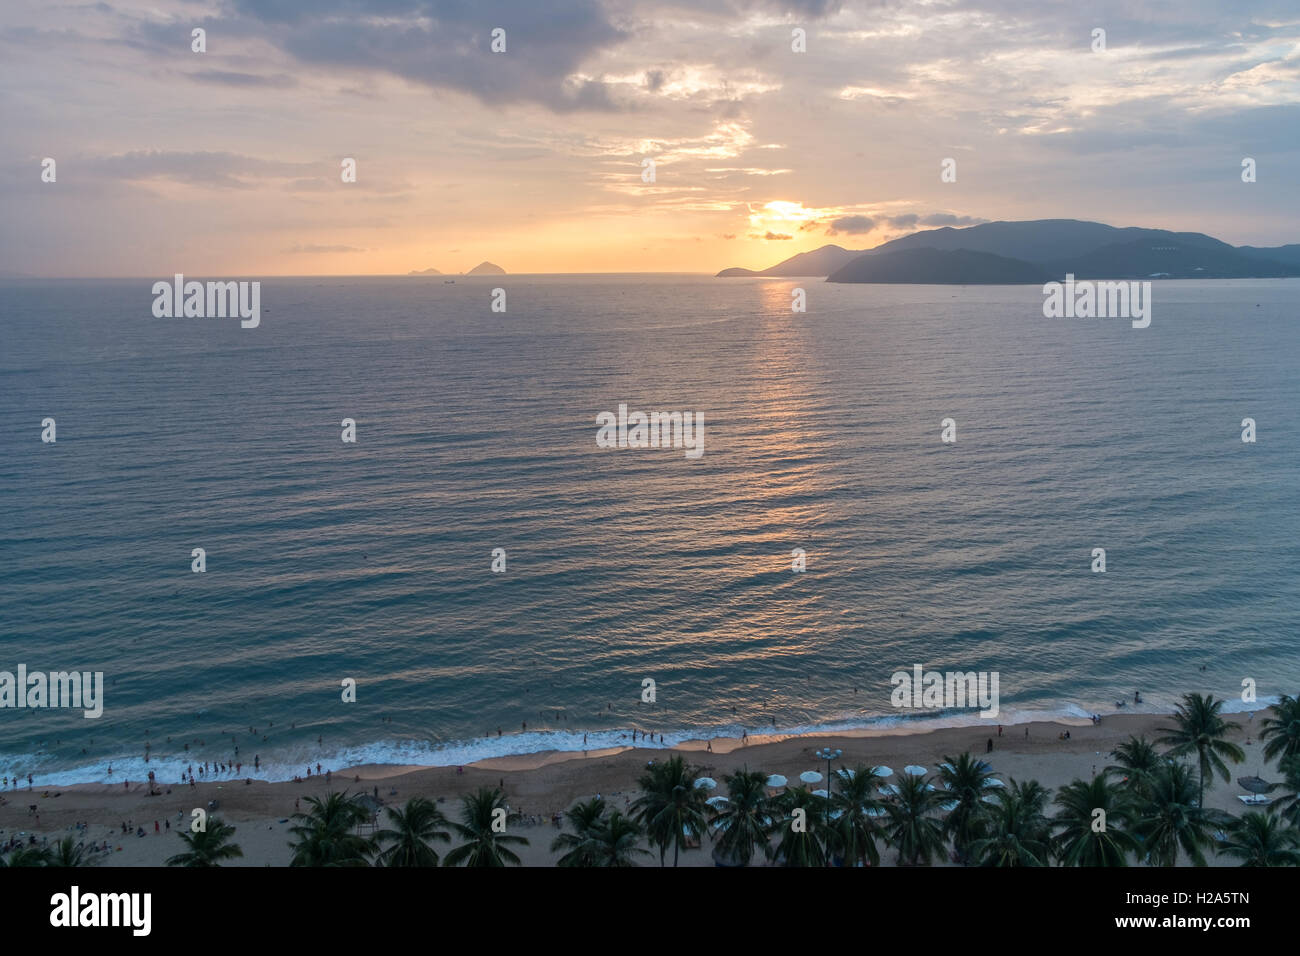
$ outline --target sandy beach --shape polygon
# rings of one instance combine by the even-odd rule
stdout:
[[[615,808],[624,808],[635,797],[637,778],[650,760],[665,758],[668,748],[627,748],[585,754],[547,753],[488,760],[462,768],[358,766],[301,782],[206,782],[149,795],[146,786],[80,785],[48,790],[8,790],[0,810],[0,838],[34,834],[55,842],[85,822],[87,843],[108,840],[112,849],[101,866],[158,866],[183,848],[173,829],[188,825],[191,810],[217,801],[219,815],[237,828],[235,839],[245,854],[234,866],[286,866],[290,860],[288,822],[301,798],[337,791],[377,793],[386,805],[399,805],[417,794],[437,799],[448,818],[457,819],[459,796],[481,786],[504,786],[510,807],[525,818],[511,829],[531,842],[517,851],[526,867],[555,865],[549,845],[558,832],[550,819],[579,800],[600,794]],[[824,746],[843,749],[838,765],[884,764],[899,773],[906,764],[920,764],[933,771],[944,758],[966,751],[988,759],[1001,779],[1035,779],[1055,791],[1075,778],[1087,778],[1111,762],[1108,752],[1133,734],[1154,739],[1169,717],[1133,714],[1107,717],[1097,726],[1087,721],[1006,725],[988,755],[988,727],[945,728],[920,732],[896,729],[830,736],[699,740],[676,747],[703,774],[719,779],[744,767],[785,775],[794,782],[803,771],[827,769],[812,753]],[[1275,766],[1265,766],[1252,721],[1237,714],[1232,739],[1246,750],[1246,762],[1232,767],[1234,783],[1217,782],[1206,794],[1206,805],[1241,814],[1236,777],[1254,774],[1279,780]],[[713,866],[706,841],[704,849],[685,852],[679,866]],[[892,865],[894,853],[885,851],[882,859]],[[656,856],[646,856],[642,864],[657,864]],[[1212,857],[1212,865],[1232,864]]]

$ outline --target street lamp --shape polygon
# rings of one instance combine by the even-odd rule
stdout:
[[[827,815],[826,819],[827,829],[826,866],[831,866],[831,842],[829,830],[830,819],[829,814],[831,791],[831,762],[839,758],[842,754],[842,749],[824,747],[813,754],[819,759],[826,759],[828,768],[826,780],[827,798]]]

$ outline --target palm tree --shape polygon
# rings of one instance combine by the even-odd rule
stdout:
[[[1075,780],[1061,789],[1055,801],[1060,810],[1053,821],[1060,830],[1053,839],[1057,856],[1063,866],[1118,867],[1127,865],[1127,854],[1138,852],[1138,842],[1128,830],[1133,820],[1132,802],[1125,793],[1112,784],[1104,771],[1090,781]],[[1103,811],[1102,829],[1098,830],[1097,810]]]
[[[1051,846],[1050,825],[1045,815],[1049,792],[1033,779],[1021,785],[1013,778],[1009,786],[999,790],[995,798],[997,802],[988,822],[986,835],[974,841],[970,847],[970,854],[983,867],[1045,866],[1049,864]]]
[[[599,848],[598,834],[605,821],[606,804],[602,798],[596,797],[584,802],[577,803],[564,814],[575,832],[561,834],[554,839],[551,846],[552,852],[566,851],[556,864],[562,867],[587,867],[596,865],[595,858]]]
[[[1149,798],[1141,804],[1134,832],[1141,842],[1147,861],[1152,865],[1174,867],[1180,847],[1197,867],[1207,865],[1202,848],[1210,844],[1209,828],[1218,818],[1201,807],[1198,798],[1198,782],[1192,775],[1192,768],[1182,763],[1171,761],[1161,766],[1150,780]]]
[[[956,758],[945,755],[946,766],[940,766],[940,776],[947,788],[945,804],[956,800],[957,804],[948,814],[943,823],[944,834],[952,839],[954,849],[963,861],[967,859],[966,851],[970,843],[981,834],[982,823],[988,815],[988,805],[982,799],[995,788],[990,782],[993,778],[992,770],[986,762],[974,758],[968,753],[963,753]]]
[[[7,859],[0,859],[0,866],[13,867],[48,867],[51,857],[50,851],[45,847],[28,845],[12,850]]]
[[[1227,838],[1219,843],[1219,853],[1242,860],[1241,867],[1255,867],[1300,866],[1300,837],[1295,829],[1284,827],[1277,817],[1255,811],[1248,811],[1227,826]]]
[[[294,814],[293,819],[298,822],[288,830],[297,838],[289,844],[293,852],[289,866],[366,866],[370,855],[374,852],[374,842],[355,833],[355,827],[370,820],[370,812],[347,793],[331,793],[326,798],[306,797],[310,812]]]
[[[496,867],[521,864],[519,857],[507,847],[511,845],[528,845],[528,839],[504,832],[497,821],[504,821],[507,809],[504,802],[505,795],[501,789],[484,787],[471,794],[462,797],[461,822],[450,825],[465,842],[447,853],[443,862],[443,866]]]
[[[887,832],[890,842],[898,851],[899,865],[929,865],[936,854],[942,853],[945,843],[941,822],[934,818],[940,804],[939,794],[924,776],[905,775],[897,786],[898,792],[893,799],[884,804],[888,817]]]
[[[1284,775],[1284,794],[1273,801],[1268,808],[1269,812],[1278,815],[1293,827],[1300,828],[1300,755],[1283,758],[1278,767]]]
[[[92,865],[89,855],[83,846],[76,843],[73,836],[66,836],[51,849],[48,861],[46,865],[51,867],[70,868]]]
[[[445,828],[449,823],[433,801],[422,797],[413,797],[402,810],[391,806],[385,811],[394,828],[379,831],[375,836],[376,845],[391,844],[379,852],[375,860],[376,865],[391,867],[436,867],[439,863],[439,855],[430,845],[433,841],[450,842],[450,834]]]
[[[832,808],[840,811],[840,817],[830,822],[835,834],[835,844],[847,862],[879,866],[880,856],[877,841],[885,839],[882,827],[875,821],[884,815],[883,802],[880,798],[878,787],[881,778],[877,776],[878,767],[860,764],[852,770],[842,768],[834,773],[838,792],[832,797]]]
[[[1149,777],[1156,772],[1165,759],[1145,737],[1130,736],[1129,740],[1110,752],[1110,756],[1116,760],[1116,764],[1105,768],[1107,772],[1123,777],[1125,786],[1136,796],[1144,794]]]
[[[777,830],[781,837],[775,847],[769,847],[768,854],[778,865],[786,867],[820,867],[826,865],[828,859],[826,843],[831,839],[826,826],[829,801],[801,786],[788,790],[775,801],[783,814]]]
[[[218,867],[222,861],[243,857],[242,849],[236,844],[229,842],[235,832],[235,828],[215,816],[207,819],[205,830],[198,832],[179,831],[179,836],[186,848],[184,852],[168,858],[164,863],[168,866],[199,868]]]
[[[728,790],[728,801],[712,814],[711,824],[714,835],[715,858],[720,858],[731,865],[748,866],[757,850],[766,850],[773,824],[773,810],[766,792],[767,774],[745,769],[723,778]]]
[[[1283,759],[1300,756],[1300,697],[1294,698],[1283,694],[1278,703],[1269,709],[1277,716],[1264,718],[1261,722],[1260,740],[1265,741],[1264,754],[1267,760],[1278,758]]]
[[[667,848],[671,844],[674,851],[674,867],[678,864],[679,853],[688,837],[700,838],[705,829],[706,808],[704,791],[694,786],[695,772],[678,753],[666,761],[653,764],[639,780],[641,795],[632,804],[636,818],[645,828],[650,840],[660,850],[661,866],[664,865]]]
[[[1234,763],[1241,763],[1246,757],[1241,748],[1225,739],[1231,727],[1220,714],[1224,702],[1207,695],[1188,693],[1177,707],[1173,716],[1177,726],[1172,728],[1160,728],[1164,734],[1157,742],[1171,746],[1170,756],[1181,756],[1196,752],[1200,773],[1200,789],[1198,805],[1203,807],[1204,790],[1207,783],[1211,783],[1216,770],[1226,783],[1230,780],[1230,773],[1222,758],[1226,757]]]
[[[621,868],[637,866],[633,856],[640,855],[650,856],[650,852],[637,845],[642,833],[641,827],[632,819],[623,815],[620,811],[615,810],[597,826],[593,834],[594,851],[592,865],[599,867]]]

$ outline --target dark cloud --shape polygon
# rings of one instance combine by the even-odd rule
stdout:
[[[285,74],[265,75],[215,70],[200,70],[186,73],[186,78],[196,82],[233,87],[254,88],[291,88],[297,85],[296,79]]]
[[[829,235],[850,234],[850,235],[867,233],[873,230],[876,224],[872,218],[862,215],[851,215],[838,218],[832,221],[825,234]]]
[[[762,237],[767,240],[791,240],[794,236],[787,234],[780,234],[769,231]]]
[[[605,84],[594,80],[574,84],[569,79],[589,57],[622,41],[628,34],[613,24],[598,0],[413,0],[234,0],[232,7],[241,33],[255,23],[259,35],[303,63],[323,68],[383,72],[430,87],[463,91],[491,105],[535,101],[557,111],[617,109]],[[493,29],[505,30],[506,52],[491,52]],[[223,27],[224,16],[209,22],[209,50]]]
[[[933,226],[959,226],[979,224],[988,221],[983,218],[945,213],[935,213],[920,217],[918,221],[920,225]]]

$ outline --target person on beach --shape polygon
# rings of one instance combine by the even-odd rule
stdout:
[[[997,734],[999,738],[1003,736],[1003,727],[1000,723],[998,726]]]
[[[993,749],[993,739],[989,738],[987,742],[986,753],[991,753]]]

